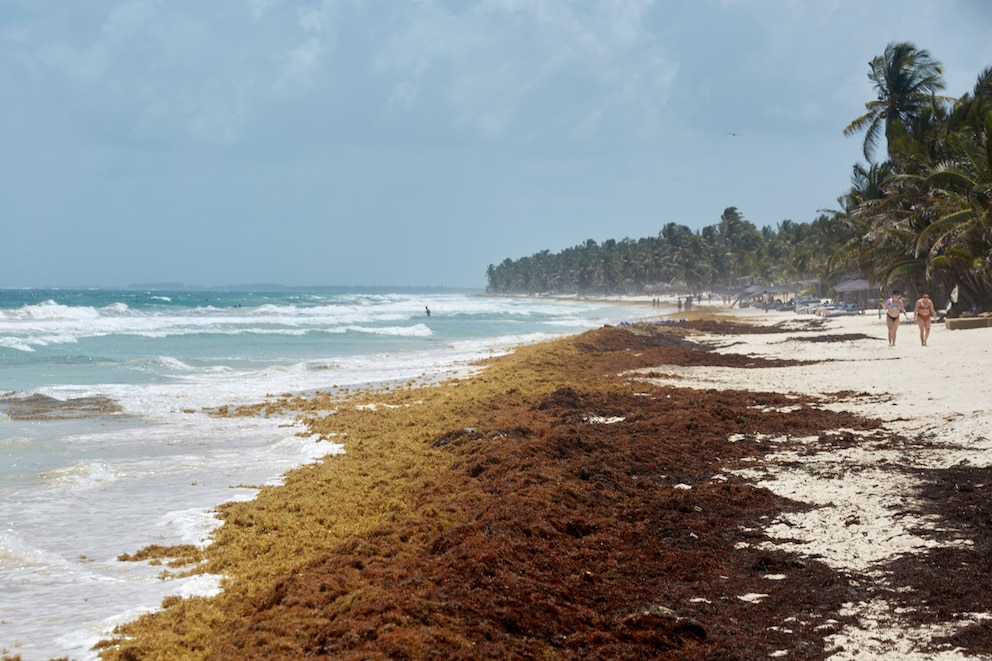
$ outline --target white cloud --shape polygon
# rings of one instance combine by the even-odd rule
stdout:
[[[306,5],[297,8],[297,20],[300,28],[306,31],[322,31],[331,19],[331,14],[335,7],[335,0],[323,0],[316,4]]]
[[[246,3],[250,10],[253,16],[256,20],[260,19],[282,0],[246,0]]]
[[[282,58],[284,63],[281,74],[275,84],[275,88],[281,90],[291,89],[296,90],[308,88],[313,84],[315,74],[319,69],[321,62],[321,58],[325,51],[323,44],[316,38],[310,38],[290,51]]]
[[[73,43],[84,40],[64,38],[44,44],[39,51],[39,56],[44,62],[76,83],[83,85],[102,85],[119,72],[121,66],[134,62],[133,58],[126,57],[136,46],[150,52],[155,46],[153,34],[147,34],[149,27],[154,25],[160,17],[157,11],[157,5],[151,0],[133,0],[113,8],[102,21],[98,32],[92,40],[80,48]]]
[[[215,99],[210,102],[199,103],[189,118],[188,126],[191,133],[205,142],[223,144],[232,144],[239,141],[250,119],[249,103],[242,96],[236,92],[232,95],[231,90],[224,90],[222,99]]]
[[[653,42],[644,24],[646,14],[654,3],[650,0],[571,3],[555,0],[490,0],[455,12],[431,2],[403,28],[389,35],[375,59],[375,71],[394,80],[389,102],[407,105],[442,100],[457,125],[473,128],[492,140],[522,131],[524,124],[544,122],[546,130],[558,124],[561,113],[577,118],[566,124],[565,134],[583,135],[611,123],[626,123],[636,116],[646,117],[641,102],[648,96],[652,105],[664,104],[677,69]]]
[[[276,94],[284,98],[287,92],[298,94],[312,88],[326,50],[323,40],[305,36],[315,21],[296,23],[296,7],[286,7],[276,0],[226,0],[203,4],[186,1],[131,0],[113,7],[90,32],[56,33],[35,52],[34,59],[66,82],[61,99],[76,121],[89,122],[102,133],[141,143],[172,143],[188,140],[226,143],[239,142],[251,128],[256,108]]]
[[[409,108],[416,102],[419,88],[419,86],[416,80],[406,80],[398,82],[394,85],[388,97],[387,104],[388,108]]]

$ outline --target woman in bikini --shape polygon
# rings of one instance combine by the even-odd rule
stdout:
[[[914,311],[914,318],[920,330],[920,337],[922,346],[927,346],[931,323],[931,317],[935,312],[935,308],[933,303],[929,296],[929,292],[924,292],[921,297],[917,300]]]
[[[899,315],[902,314],[908,319],[908,315],[901,297],[901,293],[897,291],[893,291],[891,297],[885,301],[884,305],[888,334],[889,346],[894,347],[899,324]]]

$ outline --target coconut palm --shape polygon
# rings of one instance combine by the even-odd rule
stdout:
[[[949,146],[956,158],[936,165],[922,183],[927,187],[927,206],[934,220],[919,232],[916,243],[916,252],[929,254],[934,266],[948,271],[966,287],[971,298],[982,300],[992,300],[992,106],[985,111],[984,123],[977,131],[967,127],[949,136]]]
[[[981,131],[987,115],[992,107],[992,65],[980,73],[972,92],[961,97],[955,105],[948,119],[950,130],[955,131],[970,125],[974,130]]]
[[[882,137],[890,144],[900,136],[908,132],[914,121],[924,109],[946,99],[936,96],[937,91],[944,89],[945,85],[942,76],[942,65],[926,51],[906,42],[888,44],[883,54],[874,58],[870,63],[869,79],[877,92],[877,99],[866,103],[866,113],[852,121],[844,130],[845,137],[865,130],[863,149],[866,160],[872,162],[872,155]]]

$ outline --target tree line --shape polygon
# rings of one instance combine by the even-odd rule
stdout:
[[[929,290],[942,300],[956,287],[961,305],[974,303],[985,309],[992,307],[992,66],[980,72],[973,90],[958,98],[939,95],[945,87],[942,64],[926,51],[906,42],[891,44],[869,63],[868,77],[877,95],[843,131],[847,136],[864,133],[862,151],[866,162],[853,165],[850,188],[838,198],[838,210],[820,212],[812,222],[785,221],[758,229],[734,207],[727,208],[718,222],[695,231],[679,223],[667,223],[655,237],[587,242],[552,254],[548,250],[515,260],[508,259],[487,268],[487,291],[492,293],[631,294],[665,290],[738,292],[745,283],[804,282],[823,295],[830,286],[856,275],[885,287],[916,291]],[[883,159],[874,158],[884,144]]]

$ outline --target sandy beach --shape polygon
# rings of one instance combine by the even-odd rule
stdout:
[[[992,485],[985,478],[992,460],[992,381],[983,376],[992,364],[992,331],[987,329],[947,330],[940,324],[933,325],[927,347],[921,345],[917,324],[902,322],[895,347],[887,347],[885,321],[872,313],[827,319],[822,332],[824,337],[858,335],[857,339],[815,344],[775,335],[749,335],[745,344],[719,337],[708,340],[723,351],[771,358],[823,360],[815,365],[749,370],[745,376],[737,368],[687,367],[680,370],[677,379],[652,379],[658,384],[692,383],[692,387],[802,393],[828,397],[833,393],[847,393],[841,400],[825,406],[883,420],[885,428],[905,438],[898,444],[864,441],[810,458],[801,447],[763,456],[760,467],[736,471],[776,493],[815,506],[811,511],[781,516],[766,528],[775,546],[820,559],[839,570],[872,579],[894,590],[912,587],[892,584],[886,568],[891,561],[939,546],[972,548],[969,531],[920,507],[918,499],[928,473],[958,469],[978,476],[980,483],[955,485],[959,489],[974,489],[981,508],[980,526],[992,525],[987,506]],[[947,621],[944,627],[915,626],[902,617],[906,608],[887,602],[885,597],[848,606],[860,623],[829,638],[831,644],[845,648],[830,657],[838,659],[881,658],[903,659],[966,658],[951,651],[918,650],[937,636],[944,636],[971,622],[987,622],[992,615],[992,607]],[[780,314],[743,310],[734,314],[764,324],[783,322]],[[975,573],[986,573],[986,562],[971,568]],[[939,542],[930,533],[939,530],[945,533]],[[917,608],[927,608],[923,598]]]
[[[927,347],[921,347],[915,323],[903,323],[895,348],[887,347],[885,323],[872,314],[822,319],[789,313],[733,311],[734,318],[703,308],[695,322],[626,324],[529,347],[489,361],[472,376],[447,384],[353,393],[347,398],[286,396],[224,415],[299,411],[314,432],[344,445],[345,453],[295,471],[250,502],[224,504],[214,544],[204,549],[148,549],[130,559],[169,563],[166,572],[212,572],[227,576],[220,597],[167,600],[164,610],[126,627],[104,649],[105,658],[245,658],[249,656],[360,658],[960,659],[992,656],[989,555],[992,546],[990,447],[992,329],[948,330],[936,324]]]

